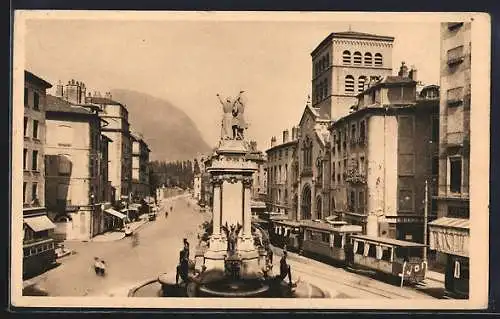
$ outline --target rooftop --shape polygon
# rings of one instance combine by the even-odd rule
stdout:
[[[103,97],[91,96],[86,98],[90,100],[88,101],[91,103],[105,105],[119,105],[123,106],[122,104],[109,98],[105,97]]]
[[[28,82],[32,82],[37,84],[45,88],[46,89],[50,88],[53,86],[48,82],[46,81],[32,73],[26,70],[25,71],[25,81]]]
[[[83,106],[78,105],[74,105],[67,101],[61,98],[47,94],[46,99],[47,97],[47,103],[46,112],[53,112],[74,113],[79,114],[90,115],[94,114],[87,108]]]
[[[353,238],[374,242],[385,244],[402,247],[424,247],[425,245],[420,243],[407,241],[400,240],[389,238],[380,237],[376,237],[364,235],[352,235]]]
[[[356,39],[367,40],[384,41],[388,41],[393,42],[395,37],[377,35],[373,34],[359,32],[351,31],[345,31],[343,32],[335,32],[331,33],[311,52],[311,56],[314,56],[319,50],[321,48],[329,42],[334,38],[339,38]]]

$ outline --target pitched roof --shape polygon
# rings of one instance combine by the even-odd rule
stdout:
[[[36,83],[46,89],[51,88],[52,86],[50,83],[46,81],[32,73],[26,70],[25,71],[25,81],[28,81]]]
[[[99,97],[93,96],[91,97],[90,98],[90,103],[106,105],[120,105],[124,106],[122,104],[118,102],[113,100],[106,97]]]
[[[393,42],[395,37],[387,36],[382,36],[373,34],[357,32],[353,31],[345,31],[343,32],[335,32],[331,33],[321,41],[319,45],[311,52],[311,56],[314,56],[319,50],[321,48],[328,43],[334,38],[343,38],[356,39],[367,40],[384,41],[388,41]]]
[[[47,94],[46,99],[47,102],[46,111],[51,112],[77,113],[78,114],[93,115],[93,113],[86,108],[78,105],[74,105],[67,101],[61,98]]]
[[[357,97],[361,96],[375,88],[387,86],[392,86],[398,84],[406,85],[413,84],[417,85],[417,82],[412,79],[408,77],[396,76],[385,76],[362,92],[356,95]]]

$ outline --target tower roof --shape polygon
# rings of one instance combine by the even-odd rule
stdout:
[[[311,52],[311,56],[313,56],[324,46],[334,38],[339,38],[356,39],[367,40],[384,41],[388,41],[393,42],[395,37],[388,36],[384,36],[366,33],[351,31],[344,31],[342,32],[333,32],[328,35],[325,39],[321,41],[319,45]]]

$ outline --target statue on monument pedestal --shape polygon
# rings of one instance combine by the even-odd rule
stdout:
[[[241,95],[245,92],[240,90],[238,97],[234,101],[229,97],[227,97],[225,102],[221,99],[219,94],[217,94],[219,101],[223,107],[223,115],[221,131],[221,140],[244,140],[244,131],[247,127],[247,124],[244,118],[244,111],[245,105],[241,99]]]
[[[243,226],[238,223],[236,224],[238,225],[231,225],[229,228],[226,221],[226,225],[221,226],[221,229],[225,232],[228,244],[227,249],[228,253],[233,254],[235,253],[237,246],[238,235]]]

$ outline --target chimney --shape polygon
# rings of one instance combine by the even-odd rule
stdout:
[[[80,91],[78,86],[74,79],[70,80],[72,81],[68,81],[64,90],[64,99],[69,102],[75,104],[79,104],[80,94],[79,96]]]
[[[400,71],[399,69],[398,76],[403,77],[407,77],[409,76],[408,71],[408,67],[406,66],[404,60],[401,64]]]
[[[417,70],[413,65],[409,73],[409,77],[414,81],[418,82],[417,74]]]
[[[86,102],[86,88],[84,83],[82,81],[80,84],[80,102],[81,104],[85,104]]]
[[[271,139],[271,148],[275,146],[276,146],[276,138],[274,135]]]
[[[61,81],[59,80],[57,85],[56,86],[56,90],[55,95],[58,97],[62,98],[63,96],[63,85]]]
[[[289,140],[289,132],[288,130],[284,130],[283,133],[283,143],[287,143]]]

